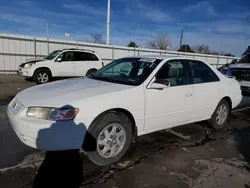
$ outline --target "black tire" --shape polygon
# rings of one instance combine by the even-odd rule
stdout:
[[[50,70],[46,69],[39,69],[37,70],[36,70],[34,74],[33,79],[37,84],[42,84],[50,82],[52,77],[51,74]],[[46,75],[47,79],[43,81],[38,77],[42,75]]]
[[[94,163],[101,166],[105,166],[118,161],[126,152],[129,147],[130,144],[132,139],[132,123],[130,119],[124,114],[120,112],[112,111],[113,112],[108,112],[102,115],[93,122],[88,130],[87,136],[85,136],[85,139],[83,143],[83,149],[90,160]],[[100,154],[97,147],[99,147],[97,144],[98,137],[105,128],[114,123],[117,123],[122,126],[124,130],[126,133],[126,139],[123,146],[119,152],[116,155],[109,158],[106,158],[100,155]],[[90,145],[94,146],[94,148],[90,149]]]
[[[88,76],[97,71],[97,69],[92,69],[88,70],[85,76]]]
[[[210,126],[215,129],[217,130],[226,128],[227,126],[227,122],[230,114],[231,108],[230,110],[230,106],[227,100],[222,99],[219,103],[214,112],[211,118],[212,119],[210,119],[207,121],[209,125]],[[218,109],[222,106],[225,106],[227,110],[226,117],[224,121],[222,122],[224,123],[219,124],[217,120],[216,119],[218,113]]]

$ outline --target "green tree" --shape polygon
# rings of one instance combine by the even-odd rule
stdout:
[[[128,45],[128,47],[134,47],[134,48],[139,46],[133,41],[131,41]]]
[[[194,53],[194,50],[187,44],[183,44],[180,49],[177,50],[180,52],[185,52]]]
[[[243,56],[247,54],[250,54],[250,46],[248,46],[244,53],[241,55]]]

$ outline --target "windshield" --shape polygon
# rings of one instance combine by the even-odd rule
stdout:
[[[130,85],[139,85],[144,82],[147,78],[162,60],[158,59],[146,58],[123,58],[114,61],[111,63],[107,65],[93,74],[89,76],[89,78],[99,80],[105,81]]]
[[[55,51],[54,51],[44,58],[44,59],[51,60],[55,58],[60,52],[61,54],[61,50],[57,50]]]
[[[250,54],[248,54],[246,55],[239,60],[238,63],[239,64],[246,64],[250,63]]]

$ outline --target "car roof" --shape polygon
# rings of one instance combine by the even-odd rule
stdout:
[[[92,50],[85,49],[71,48],[65,48],[67,49],[62,49],[62,51],[78,51],[89,52],[96,53]]]
[[[173,55],[139,55],[137,56],[128,56],[124,58],[143,58],[158,59],[166,60],[169,59],[186,59],[199,60],[192,57],[181,56]]]

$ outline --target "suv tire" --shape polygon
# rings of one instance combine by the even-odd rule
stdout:
[[[89,69],[86,74],[86,76],[88,76],[97,71],[97,69]]]
[[[51,79],[52,78],[51,73],[48,69],[38,69],[37,71],[36,69],[34,76],[33,75],[33,79],[37,84],[41,84],[48,83]]]

